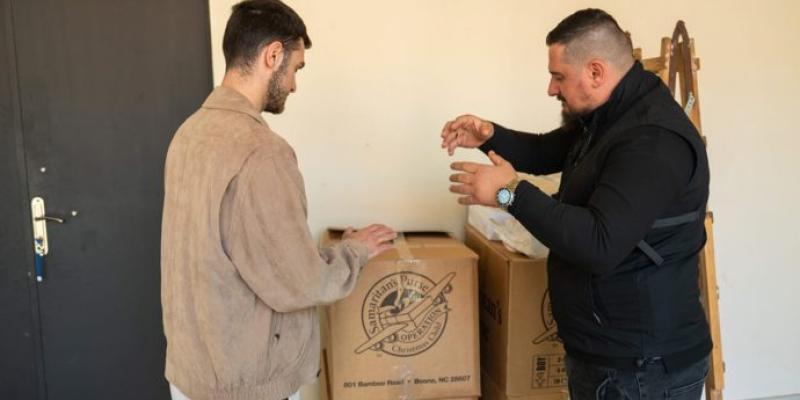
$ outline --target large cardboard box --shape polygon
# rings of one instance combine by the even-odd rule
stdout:
[[[565,387],[559,392],[513,396],[507,394],[487,375],[486,371],[482,371],[481,385],[482,395],[481,399],[484,400],[568,400],[569,396],[568,389]]]
[[[330,400],[330,381],[328,377],[327,369],[327,357],[326,350],[323,349],[321,356],[321,367],[319,380],[320,394],[320,400]],[[464,398],[442,399],[443,400],[477,400],[479,397],[466,397]],[[397,399],[400,400],[414,400],[412,399]],[[563,399],[551,399],[554,400],[565,400]],[[483,385],[483,382],[480,383]]]
[[[406,233],[395,242],[394,248],[371,260],[364,269],[352,294],[327,308],[327,340],[328,374],[331,400],[463,399],[480,396],[480,369],[478,344],[477,255],[461,243],[444,233]],[[329,230],[323,239],[323,245],[340,240],[342,232]]]
[[[482,369],[506,398],[535,395],[547,397],[562,394],[567,386],[563,346],[558,337],[547,290],[546,258],[532,258],[507,250],[501,242],[488,240],[473,227],[466,225],[466,245],[479,254],[480,318],[480,344]]]

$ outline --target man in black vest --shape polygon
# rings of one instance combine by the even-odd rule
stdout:
[[[452,155],[456,147],[477,148],[488,153],[493,165],[454,162],[451,191],[460,194],[459,203],[504,207],[551,250],[548,262],[549,287],[553,311],[566,351],[570,392],[572,399],[619,398],[700,398],[708,365],[708,355],[712,347],[709,330],[699,298],[697,257],[705,242],[704,217],[710,180],[706,151],[698,133],[661,80],[633,59],[630,41],[613,18],[602,10],[586,9],[570,15],[548,34],[550,84],[547,93],[561,101],[564,124],[554,131],[540,135],[517,132],[469,114],[446,123],[442,131],[442,146]],[[550,197],[527,181],[519,181],[515,170],[536,174],[563,173],[558,194]]]

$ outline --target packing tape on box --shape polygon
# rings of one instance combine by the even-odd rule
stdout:
[[[395,380],[402,381],[402,392],[397,397],[398,400],[415,400],[414,388],[409,383],[413,380],[414,376],[413,370],[409,364],[404,362],[398,364],[393,367],[393,373]],[[398,253],[398,260],[395,266],[396,272],[399,272],[409,265],[415,265],[419,261],[415,259],[406,239],[404,233],[400,232],[395,240],[394,245]],[[401,275],[397,274],[397,287],[400,292],[404,289],[400,280]],[[403,297],[398,292],[398,298]]]
[[[400,232],[394,242],[394,247],[398,253],[398,257],[399,261],[407,263],[418,263],[420,260],[413,255],[412,248],[429,249],[437,249],[459,247],[462,243],[438,243],[434,244],[428,243],[423,244],[416,242],[410,245],[406,239],[405,233]]]
[[[399,233],[397,237],[394,242],[394,245],[398,253],[399,259],[400,261],[409,262],[414,262],[414,257],[410,249],[403,233]]]

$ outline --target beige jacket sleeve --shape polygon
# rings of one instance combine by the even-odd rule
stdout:
[[[259,299],[277,312],[289,312],[317,305],[330,303],[345,297],[352,291],[362,268],[368,260],[368,248],[357,241],[345,240],[332,247],[319,250],[312,239],[307,223],[306,202],[303,180],[293,151],[284,141],[278,145],[261,146],[248,157],[240,172],[227,189],[221,210],[221,231],[224,249],[244,281]]]

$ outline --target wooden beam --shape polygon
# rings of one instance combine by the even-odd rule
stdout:
[[[713,220],[713,214],[708,212],[705,221],[705,226],[707,241],[700,255],[700,273],[701,295],[710,329],[713,346],[708,377],[706,381],[707,397],[710,391],[718,391],[721,400],[721,392],[724,387],[724,363],[722,355],[721,330],[719,315],[719,291],[716,278],[716,273],[714,249]]]

